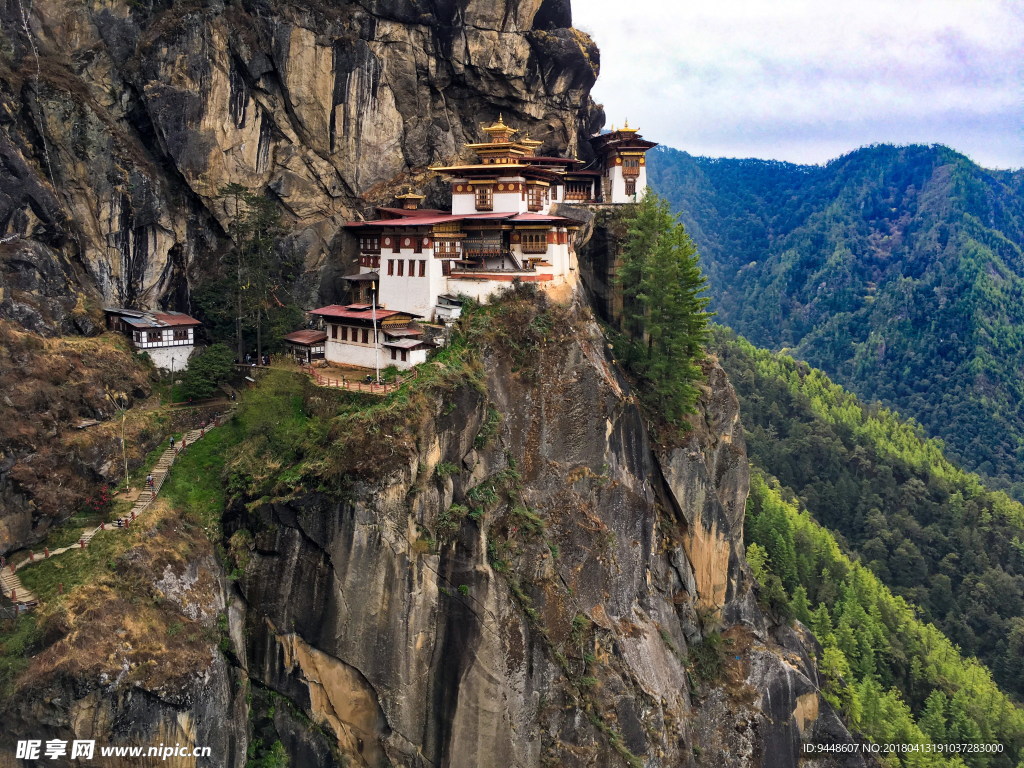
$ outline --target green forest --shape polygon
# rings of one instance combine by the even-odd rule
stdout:
[[[708,159],[661,147],[649,153],[651,187],[668,198],[699,247],[718,318],[761,347],[792,351],[866,399],[879,401],[915,419],[929,435],[943,439],[950,458],[984,476],[988,484],[1024,499],[1024,193],[1024,172],[988,171],[944,146],[864,147],[823,166],[801,166],[772,161]]]
[[[748,504],[746,537],[748,560],[761,585],[761,600],[782,617],[796,617],[812,630],[822,647],[818,660],[822,695],[843,713],[848,722],[876,745],[969,744],[980,751],[955,754],[921,751],[880,753],[884,765],[913,767],[969,765],[973,768],[1016,768],[1024,757],[1024,713],[997,687],[985,666],[964,657],[935,626],[922,620],[912,604],[892,593],[869,569],[844,554],[835,539],[770,478],[754,472]],[[998,745],[1001,751],[985,751],[984,745]]]
[[[979,478],[958,468],[943,455],[941,443],[923,438],[920,427],[883,408],[864,404],[820,371],[786,356],[758,349],[724,329],[716,328],[712,346],[738,393],[751,461],[789,488],[818,522],[835,532],[846,551],[856,555],[860,562],[898,595],[921,609],[921,619],[934,623],[966,653],[984,660],[1001,686],[1017,696],[1024,696],[1024,506],[1000,492],[987,490]]]

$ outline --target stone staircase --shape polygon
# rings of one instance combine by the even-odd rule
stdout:
[[[168,447],[159,458],[151,473],[153,480],[151,488],[143,488],[136,497],[129,512],[111,523],[104,523],[93,529],[83,531],[77,543],[38,555],[34,552],[16,564],[10,563],[0,570],[0,588],[5,596],[22,609],[27,609],[38,605],[40,598],[23,586],[17,574],[19,570],[41,560],[58,556],[68,552],[85,548],[99,532],[127,528],[150,506],[157,496],[177,455],[201,438],[212,428],[224,421],[222,416],[209,427],[188,431],[174,448]]]

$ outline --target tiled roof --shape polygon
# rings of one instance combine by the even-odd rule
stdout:
[[[382,346],[390,348],[405,349],[407,350],[422,347],[430,347],[437,346],[433,343],[419,338],[402,338],[404,339],[386,340],[382,342]]]
[[[199,321],[183,313],[172,311],[161,312],[108,307],[103,309],[105,313],[119,316],[124,322],[136,328],[157,328],[189,326],[197,326],[202,325]]]
[[[375,314],[372,308],[365,305],[329,305],[312,311],[311,314],[336,319],[345,319],[367,321],[375,320],[379,321],[397,315],[404,315],[411,318],[421,316],[412,313],[395,310],[377,308]]]
[[[501,221],[506,220],[514,222],[535,221],[543,221],[558,222],[567,220],[562,217],[532,213],[498,212],[457,215],[448,214],[406,218],[347,222],[345,226],[349,228],[372,227],[418,227],[462,221],[472,222],[479,221]]]
[[[314,330],[300,330],[286,335],[282,338],[286,341],[306,345],[312,345],[325,341],[327,336],[326,332]]]

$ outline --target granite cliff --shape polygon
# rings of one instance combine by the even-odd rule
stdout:
[[[586,35],[572,28],[568,0],[370,0],[338,2],[89,2],[8,0],[0,6],[0,316],[44,334],[91,332],[100,303],[189,309],[191,289],[215,266],[229,216],[218,191],[230,182],[269,192],[281,205],[305,265],[299,294],[310,303],[336,297],[337,281],[340,225],[409,182],[421,182],[427,165],[457,158],[482,122],[500,113],[544,143],[540,150],[588,151],[578,137],[596,132],[604,118],[587,96],[598,72],[598,51]]]
[[[274,416],[265,415],[268,433],[247,435],[231,452],[223,479],[234,490],[213,538],[230,554],[219,562],[192,528],[171,514],[156,528],[165,545],[144,534],[104,580],[72,592],[66,606],[50,615],[37,653],[2,712],[4,749],[22,726],[44,723],[45,736],[142,745],[171,740],[215,746],[215,760],[173,759],[167,765],[245,765],[247,751],[261,756],[272,743],[296,765],[323,766],[796,766],[803,742],[852,742],[842,722],[818,694],[813,640],[763,613],[743,557],[742,528],[749,472],[735,396],[718,364],[708,363],[706,389],[685,439],[669,445],[653,441],[635,395],[609,358],[604,335],[582,303],[555,307],[527,294],[494,307],[472,342],[469,374],[449,362],[432,364],[443,382],[368,417],[366,435],[347,435],[341,452],[307,453],[299,470],[273,463]],[[314,423],[339,407],[320,390],[279,380],[262,386],[282,386],[331,445],[330,429]],[[148,603],[144,626],[178,627],[160,660],[127,606]],[[125,642],[85,630],[88,617],[126,626]],[[803,761],[801,766],[863,765],[859,757]],[[218,721],[216,732],[198,725]]]
[[[303,264],[291,293],[304,309],[338,300],[350,253],[340,226],[412,182],[440,201],[441,189],[425,182],[427,165],[453,160],[498,112],[545,143],[540,150],[590,151],[582,137],[597,131],[604,118],[588,95],[598,71],[598,50],[585,35],[572,28],[568,0],[483,1],[367,0],[360,2],[88,2],[10,0],[0,4],[0,320],[8,337],[27,331],[42,336],[96,334],[102,326],[102,305],[173,308],[204,316],[193,294],[217,273],[226,244],[227,213],[218,192],[229,183],[265,191],[278,201],[290,233],[284,246]],[[103,357],[83,356],[81,376],[42,374],[48,397],[31,381],[37,358],[14,349],[0,357],[0,378],[24,381],[0,407],[10,428],[0,441],[0,555],[38,542],[52,524],[77,511],[91,490],[120,479],[113,434],[81,451],[72,425],[81,420],[109,421],[118,414],[103,392],[128,392],[133,403],[149,389],[124,373],[134,365],[125,350],[107,345]],[[57,478],[73,466],[76,476],[59,503],[37,478]],[[47,443],[12,426],[20,420],[47,425]],[[78,380],[88,380],[97,397],[81,395]]]

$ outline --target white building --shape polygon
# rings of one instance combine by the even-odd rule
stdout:
[[[416,315],[406,312],[376,308],[366,304],[332,305],[312,311],[313,315],[322,318],[326,329],[325,359],[330,362],[366,368],[385,368],[391,366],[404,370],[426,361],[428,353],[436,345],[424,339],[424,329],[415,323]]]
[[[304,365],[310,365],[315,361],[325,359],[326,332],[317,330],[298,330],[283,337],[287,352],[297,362]]]
[[[147,353],[157,368],[172,372],[184,370],[195,347],[195,333],[201,323],[188,315],[178,312],[143,311],[119,308],[105,308],[108,330],[125,333],[135,351]]]
[[[643,139],[637,129],[630,128],[627,121],[625,127],[593,138],[591,144],[597,156],[602,186],[599,201],[616,204],[639,202],[647,192],[646,153],[658,144]]]
[[[418,208],[422,196],[411,193],[398,196],[399,206],[378,208],[379,220],[350,222],[346,226],[359,241],[359,272],[347,276],[355,304],[326,307],[313,311],[330,326],[325,353],[327,361],[366,367],[395,364],[405,368],[424,360],[431,345],[413,333],[400,340],[385,334],[372,341],[372,322],[350,325],[358,319],[371,316],[375,304],[382,326],[394,315],[403,315],[409,328],[415,328],[414,318],[445,322],[458,315],[458,296],[485,302],[517,282],[530,283],[556,297],[568,298],[579,279],[573,240],[577,222],[551,213],[552,204],[564,202],[596,204],[636,202],[646,189],[645,152],[654,146],[629,127],[591,139],[597,157],[587,167],[578,159],[535,155],[540,142],[514,136],[518,132],[500,120],[483,129],[489,140],[467,145],[476,155],[477,162],[431,169],[451,180],[451,211]]]

